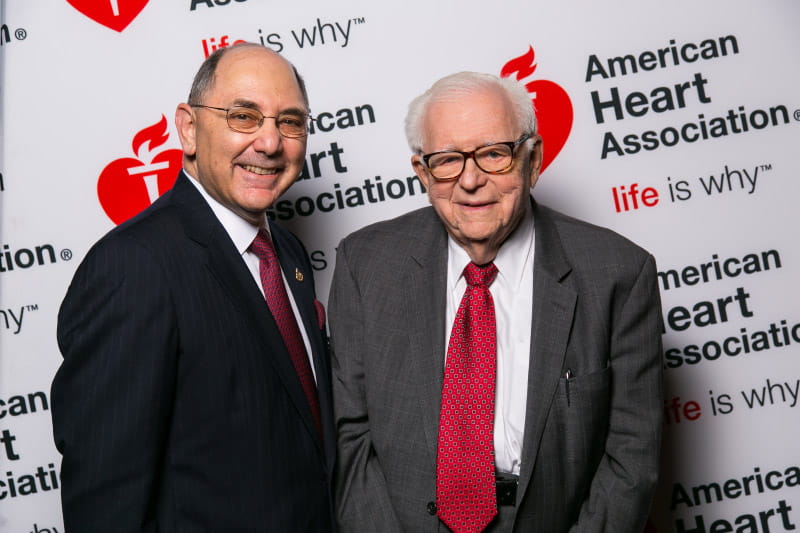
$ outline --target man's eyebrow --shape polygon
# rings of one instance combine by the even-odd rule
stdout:
[[[309,112],[303,108],[291,107],[280,111],[280,114],[285,114],[298,115],[300,116],[309,114]]]
[[[250,100],[244,99],[237,99],[233,101],[232,107],[242,107],[256,110],[261,111],[258,105],[254,102]],[[286,114],[302,116],[309,114],[309,112],[303,108],[295,107],[291,107],[280,111],[279,110],[279,114]]]
[[[237,99],[232,102],[232,107],[243,107],[245,108],[259,110],[259,106],[254,102],[250,100],[244,99]]]

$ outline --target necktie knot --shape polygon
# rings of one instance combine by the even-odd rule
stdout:
[[[498,272],[498,270],[494,263],[490,263],[480,266],[472,262],[470,262],[465,268],[463,272],[464,277],[468,286],[477,287],[484,287],[488,288],[494,280]]]
[[[249,249],[261,260],[270,263],[274,261],[275,255],[275,251],[270,237],[265,229],[260,229],[257,234],[252,243]]]

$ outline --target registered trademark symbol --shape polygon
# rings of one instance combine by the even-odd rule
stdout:
[[[27,35],[27,34],[26,30],[22,28],[19,28],[15,30],[15,36],[17,40],[22,40],[26,39]]]
[[[67,261],[71,260],[72,256],[73,255],[71,250],[69,249],[62,249],[60,253],[61,259]]]
[[[795,110],[793,115],[794,115],[795,120],[800,121],[800,109],[796,109],[798,110]]]

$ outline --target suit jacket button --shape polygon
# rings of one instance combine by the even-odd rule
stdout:
[[[427,503],[427,512],[431,515],[436,515],[437,511],[436,503],[432,501]]]

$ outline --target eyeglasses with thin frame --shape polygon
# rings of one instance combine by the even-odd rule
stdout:
[[[451,150],[438,152],[422,155],[421,158],[433,178],[438,181],[452,181],[458,179],[464,170],[467,159],[472,158],[478,168],[483,171],[490,174],[503,174],[512,169],[516,148],[532,137],[532,133],[524,133],[517,141],[500,142],[481,147],[469,152]]]
[[[228,126],[233,131],[244,133],[254,133],[261,127],[265,119],[270,118],[275,120],[276,127],[281,135],[288,138],[302,138],[308,134],[308,123],[311,119],[310,115],[294,112],[287,112],[281,113],[277,116],[266,116],[256,109],[243,106],[235,106],[228,108],[222,108],[198,104],[190,104],[190,107],[203,108],[225,112]]]

